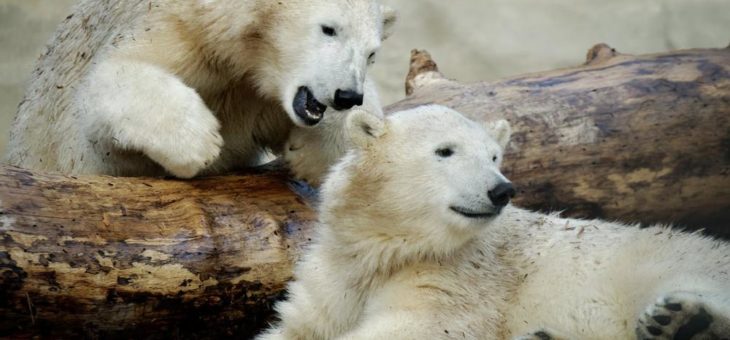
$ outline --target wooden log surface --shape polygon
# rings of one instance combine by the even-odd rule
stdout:
[[[451,107],[478,120],[508,119],[513,127],[513,135],[503,169],[519,188],[515,203],[521,206],[546,211],[562,210],[566,216],[593,218],[617,219],[628,222],[668,223],[691,228],[706,228],[714,234],[730,237],[730,49],[699,49],[640,56],[623,55],[603,43],[589,50],[586,63],[580,67],[533,74],[499,81],[464,84],[444,78],[427,52],[413,50],[406,90],[411,96],[387,108],[391,112],[428,103],[437,103]]]
[[[80,177],[33,173],[18,168],[0,167],[1,206],[0,251],[0,335],[43,334],[66,337],[75,335],[129,337],[195,337],[248,335],[263,325],[269,314],[270,303],[280,292],[291,275],[291,267],[309,237],[314,214],[307,204],[311,193],[288,182],[283,172],[209,178],[187,181],[146,178]]]
[[[290,182],[282,171],[260,172],[185,181],[147,178],[71,177],[0,166],[0,336],[173,337],[249,336],[266,322],[271,304],[291,275],[291,267],[312,234],[314,192]],[[619,54],[599,45],[587,65],[493,82],[463,84],[443,78],[427,53],[415,52],[408,80],[411,96],[387,108],[389,112],[426,103],[442,103],[484,121],[504,117],[513,124],[514,136],[505,165],[506,174],[519,186],[518,205],[543,209],[566,209],[566,214],[643,222],[678,221],[698,227],[706,221],[726,223],[729,214],[730,108],[730,50],[695,50],[636,57]],[[716,233],[728,232],[717,227]]]

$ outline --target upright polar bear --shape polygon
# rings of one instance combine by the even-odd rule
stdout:
[[[18,112],[11,135],[6,161],[16,166],[73,173],[90,173],[132,176],[170,173],[179,177],[190,177],[200,173],[218,173],[234,168],[256,164],[264,149],[281,152],[290,131],[297,125],[303,128],[318,123],[328,107],[343,110],[362,104],[372,110],[380,110],[379,101],[365,73],[395,19],[394,12],[370,0],[189,0],[136,0],[114,1],[82,0],[64,23],[40,63]],[[304,150],[321,150],[332,153],[327,144],[331,131],[320,132],[305,140],[323,145],[309,146]],[[316,166],[316,169],[293,169],[297,172],[315,173],[324,171],[329,164],[302,162],[302,166]]]
[[[569,219],[532,212],[507,205],[514,189],[499,170],[504,147],[508,140],[510,126],[503,120],[489,127],[490,132],[448,108],[430,105],[390,115],[384,122],[361,111],[350,116],[348,129],[356,147],[338,164],[323,185],[318,235],[295,272],[295,280],[288,286],[288,300],[276,305],[282,321],[258,339],[500,339],[514,337],[525,339],[672,339],[717,339],[730,336],[730,244],[706,237],[655,226],[643,229],[609,222]]]

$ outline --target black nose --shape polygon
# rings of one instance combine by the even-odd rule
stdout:
[[[502,207],[506,206],[509,202],[510,198],[514,197],[516,193],[513,185],[509,182],[505,182],[499,184],[494,188],[488,192],[488,196],[494,205],[498,207]]]
[[[337,110],[343,110],[352,108],[354,106],[358,106],[362,105],[363,101],[363,94],[352,91],[347,90],[343,91],[338,89],[335,93],[334,102],[334,108]]]

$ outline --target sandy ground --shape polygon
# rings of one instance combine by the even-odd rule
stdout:
[[[726,47],[730,41],[730,0],[513,0],[381,0],[400,11],[400,20],[395,35],[385,43],[372,72],[378,82],[385,104],[403,97],[403,85],[410,49],[417,48],[429,50],[446,76],[464,81],[490,80],[525,73],[575,65],[582,62],[589,47],[598,42],[605,42],[625,53],[646,53],[693,47]],[[4,150],[9,128],[34,63],[55,27],[68,13],[73,0],[0,0],[0,151]]]

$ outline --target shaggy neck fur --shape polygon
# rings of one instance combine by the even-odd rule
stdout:
[[[475,239],[463,239],[458,247],[446,248],[426,238],[417,239],[413,235],[400,237],[396,235],[373,235],[367,239],[355,240],[349,236],[328,228],[320,232],[320,243],[322,247],[327,249],[331,257],[331,261],[340,263],[346,267],[353,266],[359,268],[359,277],[354,279],[361,281],[365,285],[369,285],[374,281],[388,278],[403,268],[413,264],[428,262],[436,263],[446,259],[452,259],[473,249],[477,243]],[[357,227],[353,224],[348,227]],[[340,227],[345,227],[341,223]]]
[[[420,218],[414,218],[411,211],[406,213],[399,211],[399,203],[387,198],[380,199],[383,183],[388,183],[387,174],[372,169],[379,169],[368,164],[384,161],[378,157],[373,157],[367,160],[353,162],[350,170],[339,172],[351,174],[349,178],[332,178],[331,182],[348,183],[344,185],[334,184],[324,189],[320,218],[324,229],[320,231],[319,244],[328,250],[326,254],[331,254],[331,261],[347,266],[357,266],[359,276],[355,279],[367,286],[378,279],[386,279],[401,269],[414,263],[431,262],[438,262],[444,259],[457,257],[459,253],[467,252],[474,247],[477,233],[446,233],[438,236],[419,231],[432,229],[422,227],[427,223],[434,223],[428,212],[424,211]],[[393,233],[400,229],[403,233]],[[345,196],[348,199],[337,199]]]

